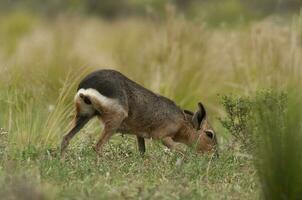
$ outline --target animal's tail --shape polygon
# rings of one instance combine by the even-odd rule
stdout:
[[[83,100],[86,104],[90,105],[91,103],[90,97],[83,94],[84,93],[79,93],[79,96],[82,100],[83,98]]]
[[[87,88],[89,89],[80,89],[77,93],[75,97],[75,101],[81,109],[83,113],[95,113],[96,110],[100,114],[104,112],[104,110],[115,112],[122,112],[126,115],[128,114],[127,113],[123,106],[121,105],[117,99],[113,98],[106,97],[96,90],[91,88]]]
[[[97,111],[99,112],[97,108],[97,100],[93,94],[93,93],[90,92],[90,90],[82,89],[80,89],[75,96],[74,100],[76,105],[77,112],[83,115],[91,116],[95,114],[96,110]]]

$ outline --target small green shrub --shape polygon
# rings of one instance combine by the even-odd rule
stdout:
[[[254,114],[255,109],[260,106],[266,109],[270,110],[274,110],[279,117],[276,123],[281,124],[285,120],[281,117],[285,111],[287,101],[287,97],[286,93],[282,92],[278,92],[273,90],[265,90],[258,92],[255,96],[245,97],[227,96],[223,96],[221,102],[226,112],[226,118],[220,118],[220,123],[221,121],[223,127],[227,129],[235,139],[243,148],[245,150],[249,152],[254,149],[255,145],[255,140],[258,136],[259,122],[256,122],[258,116]],[[275,109],[278,108],[278,110]]]
[[[249,148],[252,142],[251,141],[251,136],[248,132],[248,123],[250,118],[251,112],[251,100],[248,98],[239,97],[231,96],[223,96],[221,102],[226,112],[226,117],[222,119],[221,117],[220,119],[220,123],[221,121],[223,127],[227,129],[238,142],[244,146],[244,148]]]

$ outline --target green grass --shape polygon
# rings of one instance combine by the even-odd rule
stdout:
[[[148,152],[144,158],[141,158],[135,147],[135,142],[128,138],[117,136],[115,139],[106,149],[102,157],[97,157],[91,147],[92,141],[78,141],[76,145],[72,145],[69,151],[65,162],[62,162],[58,156],[56,150],[46,149],[38,149],[34,147],[29,147],[23,151],[16,151],[13,155],[13,161],[9,158],[3,160],[1,172],[9,184],[4,180],[0,186],[8,191],[5,195],[11,195],[9,190],[21,190],[28,181],[34,183],[31,190],[38,188],[40,192],[48,197],[56,199],[62,199],[66,198],[75,199],[104,199],[108,198],[127,199],[137,198],[144,199],[198,199],[202,198],[213,199],[222,199],[230,197],[237,199],[245,198],[252,199],[257,198],[255,179],[255,171],[252,167],[252,162],[244,157],[236,156],[229,153],[221,153],[219,160],[212,160],[208,156],[202,157],[199,155],[189,154],[185,159],[180,156],[170,152],[165,151],[159,144],[147,144]],[[18,198],[23,194],[14,194]],[[25,179],[20,182],[20,177]]]
[[[302,55],[302,43],[301,16],[296,16],[286,24],[270,19],[253,23],[235,30],[209,28],[204,23],[188,21],[175,16],[172,11],[164,22],[156,22],[146,19],[126,19],[108,22],[98,18],[62,15],[51,20],[24,13],[14,13],[1,17],[0,38],[7,38],[0,47],[0,157],[0,196],[10,199],[106,199],[115,197],[121,199],[258,199],[262,193],[252,155],[242,149],[228,131],[223,128],[218,119],[225,116],[225,111],[217,94],[234,94],[242,96],[251,96],[260,88],[273,88],[286,89],[289,82],[296,80],[298,86],[301,73]],[[102,128],[99,122],[95,120],[82,130],[71,142],[65,163],[60,160],[58,147],[64,134],[68,131],[73,115],[73,96],[80,79],[93,70],[101,68],[115,68],[150,89],[174,100],[181,106],[188,109],[195,110],[199,101],[205,104],[212,123],[218,135],[220,154],[219,159],[213,160],[208,156],[200,156],[188,149],[185,157],[165,150],[159,141],[147,142],[147,156],[141,158],[136,147],[135,137],[115,135],[106,146],[103,154],[100,158],[92,151],[92,147],[99,136]]]

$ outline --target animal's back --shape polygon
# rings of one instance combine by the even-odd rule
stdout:
[[[182,115],[182,111],[174,102],[167,98],[154,93],[133,81],[128,78],[119,72],[112,70],[104,69],[106,70],[101,70],[91,73],[87,77],[83,79],[79,86],[78,90],[82,88],[85,89],[92,88],[97,90],[101,94],[107,97],[117,99],[125,108],[128,112],[128,118],[124,121],[130,126],[134,126],[138,128],[145,129],[151,129],[159,125],[165,120],[176,121],[179,117],[183,117]]]
[[[118,72],[113,70],[99,70],[90,74],[83,79],[80,83],[78,89],[87,89],[91,88],[95,89],[101,94],[107,97],[112,98],[119,98],[119,94],[120,95],[123,88],[124,84],[123,78],[124,76]]]

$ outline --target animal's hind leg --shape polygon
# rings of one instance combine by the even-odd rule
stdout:
[[[102,130],[102,134],[94,148],[95,152],[96,151],[99,155],[105,143],[107,143],[111,137],[114,133],[114,129],[110,128],[105,126],[105,127],[103,131]]]
[[[77,132],[84,127],[85,124],[89,121],[91,117],[85,116],[81,116],[77,114],[77,115],[74,120],[75,121],[74,124],[73,128],[64,136],[61,145],[61,155],[63,158],[66,149],[68,145],[70,140],[74,137]]]
[[[91,103],[94,109],[99,113],[100,113],[99,119],[104,123],[104,129],[101,136],[96,145],[93,149],[99,154],[102,149],[103,145],[108,142],[108,141],[115,132],[120,126],[123,121],[128,115],[127,111],[126,106],[120,103],[121,99],[115,99],[106,97],[99,93],[100,92],[94,91],[87,98]]]
[[[100,153],[105,143],[107,143],[111,137],[113,135],[120,125],[124,118],[123,114],[118,116],[113,116],[115,117],[113,120],[113,117],[110,117],[111,120],[104,123],[105,126],[101,136],[96,145],[94,148],[94,150],[98,153]]]
[[[144,155],[145,151],[145,141],[143,137],[137,136],[138,146],[139,152],[142,154],[140,155]]]

